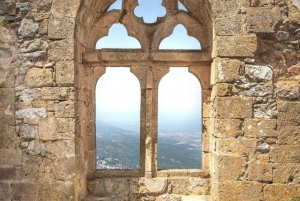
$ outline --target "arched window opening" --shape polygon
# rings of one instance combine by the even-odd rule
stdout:
[[[202,123],[201,92],[201,87],[199,81],[195,76],[188,72],[188,68],[170,68],[170,72],[162,79],[159,85],[158,112],[158,169],[198,169],[202,167],[201,160],[202,153],[201,142]]]
[[[141,46],[138,40],[133,37],[129,36],[128,35],[127,31],[124,25],[120,24],[121,23],[117,23],[113,25],[112,25],[110,29],[109,30],[108,36],[103,37],[97,41],[96,45],[96,49],[110,48],[127,49],[139,49],[142,47]]]
[[[134,14],[138,17],[142,17],[144,22],[147,23],[154,23],[156,22],[158,17],[164,17],[166,14],[166,9],[162,4],[162,0],[140,0],[138,1],[139,5],[134,9]]]
[[[96,133],[97,169],[138,169],[140,161],[140,90],[139,80],[131,73],[129,68],[119,67],[111,68],[107,67],[106,72],[98,81],[96,87]]]
[[[159,49],[171,49],[190,50],[201,50],[201,46],[199,41],[196,38],[192,37],[187,34],[187,30],[183,25],[179,24],[174,29],[172,35],[171,35],[163,40],[160,44]]]
[[[178,9],[181,10],[188,12],[188,11],[184,5],[179,1],[178,2]]]
[[[108,9],[107,11],[114,10],[121,10],[122,8],[122,0],[116,0]]]

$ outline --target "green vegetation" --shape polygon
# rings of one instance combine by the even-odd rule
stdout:
[[[187,192],[184,193],[185,196],[189,196],[190,194]]]
[[[11,23],[11,21],[4,19],[3,21],[2,19],[1,25],[4,27]]]

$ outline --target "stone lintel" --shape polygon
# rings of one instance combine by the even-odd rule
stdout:
[[[86,63],[90,63],[113,62],[137,62],[146,61],[150,60],[158,62],[210,62],[211,60],[210,53],[206,51],[186,51],[182,50],[170,51],[161,51],[150,53],[139,50],[118,50],[104,49],[102,50],[92,50],[88,51],[83,54],[83,61]]]

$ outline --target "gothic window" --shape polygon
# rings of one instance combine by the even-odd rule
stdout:
[[[107,176],[112,175],[116,176],[120,173],[105,169],[132,169],[125,175],[152,177],[165,176],[170,173],[159,169],[178,169],[185,168],[188,173],[190,169],[196,169],[200,171],[208,169],[203,161],[202,166],[200,162],[203,157],[205,147],[201,147],[201,143],[205,144],[205,134],[200,135],[203,122],[205,117],[202,117],[202,105],[209,101],[210,89],[211,41],[211,25],[201,18],[206,14],[194,16],[192,3],[180,0],[129,0],[125,1],[117,0],[106,6],[106,11],[93,19],[93,23],[83,29],[90,29],[88,35],[84,37],[85,45],[85,50],[82,55],[82,61],[85,70],[80,73],[87,75],[86,85],[95,87],[94,94],[89,95],[97,101],[94,107],[86,108],[88,116],[94,115],[95,121],[89,124],[89,128],[96,127],[94,138],[95,146],[90,146],[89,152],[92,157],[88,158],[89,171]],[[158,88],[176,71],[180,71],[176,82],[180,83],[185,75],[189,76],[190,80],[197,83],[198,91],[194,93],[202,98],[197,104],[197,118],[192,118],[184,124],[191,128],[189,124],[195,121],[196,129],[198,139],[193,140],[198,145],[197,165],[183,166],[161,166],[161,159],[160,155],[161,149],[160,143],[163,139],[159,132],[162,120],[171,119],[172,113],[160,119],[161,113],[159,99],[163,90]],[[135,102],[138,106],[138,126],[134,125],[130,131],[119,127],[116,132],[126,133],[134,132],[139,136],[132,141],[131,136],[126,139],[132,143],[134,153],[128,158],[138,158],[134,165],[117,165],[113,167],[102,167],[108,163],[104,159],[117,161],[123,159],[122,152],[128,151],[117,141],[121,138],[117,136],[110,141],[112,146],[121,147],[120,159],[108,156],[103,157],[98,154],[107,151],[109,145],[102,144],[109,134],[103,133],[107,127],[96,122],[110,119],[100,112],[107,113],[105,109],[98,110],[103,103],[97,103],[102,101],[106,92],[113,91],[108,84],[103,83],[104,79],[121,81],[127,73],[134,79],[139,92],[130,102]],[[124,103],[124,97],[107,96],[113,99],[109,102]],[[124,69],[118,78],[117,74],[110,77],[111,72]],[[130,89],[129,81],[117,85]],[[130,109],[120,116],[129,118],[128,114],[132,115]],[[115,94],[122,94],[126,90],[119,87],[120,91]],[[124,96],[131,97],[130,92],[126,92]],[[98,134],[104,138],[96,140]],[[82,16],[86,21],[90,20],[86,16]],[[174,129],[179,123],[174,122]],[[174,102],[169,99],[170,105]],[[195,147],[186,147],[190,150]],[[182,72],[180,67],[184,67]],[[114,127],[118,123],[113,123]],[[99,170],[95,171],[96,166]]]

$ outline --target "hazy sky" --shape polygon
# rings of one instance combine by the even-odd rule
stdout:
[[[185,128],[189,131],[196,131],[200,130],[201,120],[201,89],[200,84],[196,77],[188,72],[188,68],[170,68],[170,72],[161,81],[159,87],[159,128],[166,130],[174,129],[179,131]],[[99,80],[96,87],[96,120],[100,121],[123,124],[132,124],[138,126],[140,121],[140,84],[136,77],[131,73],[129,68],[106,68],[106,72]],[[96,49],[109,48],[121,48],[140,49],[140,44],[137,39],[128,36],[126,28],[121,24],[114,24],[109,31],[109,35],[99,39],[96,45]],[[169,37],[163,40],[160,45],[160,49],[201,49],[200,43],[195,38],[188,36],[186,28],[182,25],[177,25],[174,29],[173,34]],[[138,17],[142,17],[148,23],[156,22],[157,16],[164,17],[166,10],[161,4],[162,0],[139,0],[139,6],[135,8],[135,13]],[[121,9],[122,0],[117,0],[108,10],[117,9]],[[179,5],[180,9],[186,10],[181,3]]]

